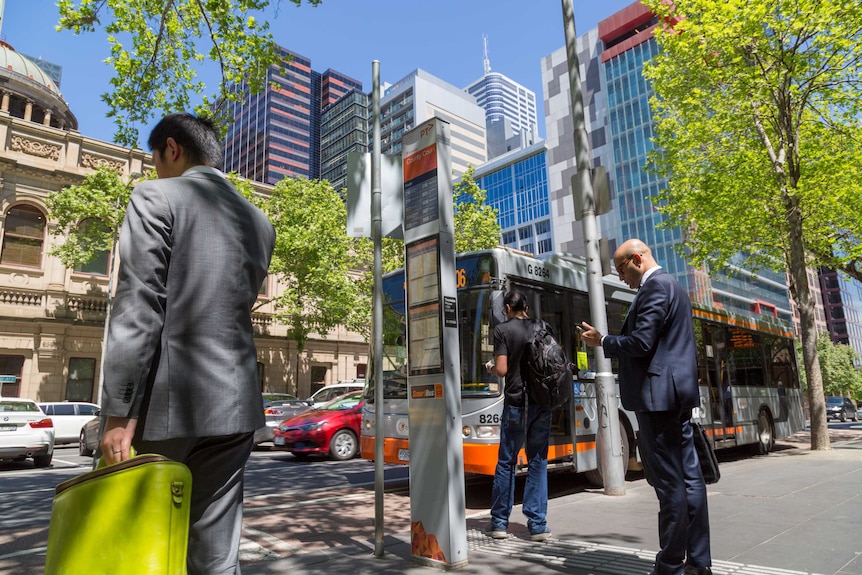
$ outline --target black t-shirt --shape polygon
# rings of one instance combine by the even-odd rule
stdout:
[[[507,355],[507,372],[504,391],[507,403],[513,406],[524,407],[524,386],[521,374],[521,366],[532,320],[514,318],[496,326],[494,334],[494,355]]]

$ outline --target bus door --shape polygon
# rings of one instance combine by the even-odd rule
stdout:
[[[732,385],[729,369],[725,327],[713,325],[704,325],[704,335],[709,334],[708,338],[712,344],[712,358],[708,358],[709,392],[713,422],[713,438],[716,442],[716,446],[724,443],[724,446],[735,445],[735,430]]]

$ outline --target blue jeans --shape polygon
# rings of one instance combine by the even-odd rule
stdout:
[[[528,462],[528,472],[524,490],[522,510],[528,521],[528,528],[531,534],[546,532],[546,520],[548,496],[547,481],[547,459],[551,417],[551,412],[536,405],[530,405],[526,408],[504,405],[501,423],[501,436],[492,491],[491,526],[494,530],[506,530],[512,508],[514,504],[515,475],[518,453],[526,441],[525,449]]]

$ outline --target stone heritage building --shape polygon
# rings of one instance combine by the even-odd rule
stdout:
[[[79,269],[68,269],[48,252],[60,240],[51,234],[54,225],[47,207],[48,194],[79,182],[98,166],[110,166],[126,177],[152,169],[150,154],[139,149],[130,150],[114,144],[89,138],[77,132],[78,123],[54,81],[30,59],[0,40],[0,394],[49,401],[73,400],[98,402],[98,387],[109,281],[110,263],[109,255]],[[368,347],[360,335],[340,329],[324,337],[312,336],[301,353],[294,342],[287,339],[283,327],[272,321],[272,305],[266,301],[281,288],[270,278],[261,296],[263,301],[254,316],[262,392],[287,392],[305,398],[322,385],[364,376]],[[266,194],[267,186],[259,185],[258,190]]]

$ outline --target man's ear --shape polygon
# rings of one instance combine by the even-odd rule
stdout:
[[[181,146],[177,143],[175,139],[169,136],[166,140],[166,144],[164,154],[165,159],[174,162],[178,161],[182,154],[182,150]]]

